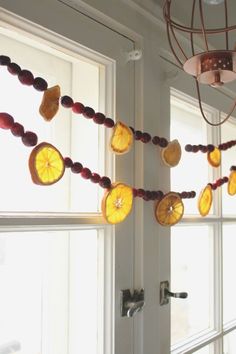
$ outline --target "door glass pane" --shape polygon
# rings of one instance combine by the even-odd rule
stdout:
[[[236,319],[236,308],[234,305],[234,299],[231,295],[236,293],[236,282],[234,276],[232,272],[236,269],[236,256],[235,258],[236,240],[235,236],[236,234],[236,225],[231,225],[233,224],[228,225],[224,224],[223,227],[223,297],[224,303],[223,301],[224,309],[224,323],[226,323]]]
[[[235,215],[236,204],[236,200],[234,196],[230,196],[227,192],[227,184],[223,186],[222,193],[222,202],[223,214],[226,215]],[[230,172],[230,168],[231,166],[236,164],[235,161],[235,147],[234,147],[222,152],[222,176],[229,176]],[[236,138],[236,124],[228,121],[221,126],[221,141],[223,142],[227,142],[231,140],[235,140]]]
[[[234,331],[224,336],[224,350],[223,354],[235,354],[236,352],[236,332]]]
[[[0,353],[10,353],[17,349],[20,354],[68,354],[87,353],[96,354],[98,333],[97,323],[98,269],[98,235],[96,230],[82,230],[69,232],[33,232],[0,234],[0,282],[1,286],[0,299]]]
[[[58,113],[50,122],[46,122],[39,113],[39,108],[42,98],[42,92],[37,91],[31,86],[22,85],[16,77],[10,74],[5,66],[1,66],[1,93],[0,112],[6,112],[12,115],[16,121],[22,124],[26,131],[34,131],[38,137],[38,143],[49,142],[59,149],[63,157],[70,156],[74,162],[78,161],[93,172],[97,172],[104,176],[104,140],[100,136],[104,130],[91,120],[85,119],[83,115],[73,114],[71,109],[66,109],[60,105]],[[3,187],[1,191],[0,211],[7,212],[27,211],[96,212],[100,211],[99,186],[81,178],[80,174],[73,174],[70,169],[66,170],[61,180],[50,186],[35,185],[32,181],[28,166],[28,161],[32,148],[24,146],[20,138],[14,137],[9,130],[0,129],[0,138],[1,152],[0,161],[2,168],[0,182]],[[26,44],[27,38],[14,39],[0,33],[0,51],[11,57],[12,61],[18,63],[22,69],[31,70],[35,77],[39,76],[46,79],[49,87],[60,84],[61,95],[72,95],[75,101],[81,102],[86,106],[93,107],[95,111],[104,110],[104,97],[103,93],[104,69],[102,65],[82,57],[78,59],[37,43]]]
[[[171,291],[174,292],[184,291],[188,293],[188,299],[171,299],[171,344],[173,345],[186,340],[192,336],[196,335],[203,331],[210,329],[213,325],[213,246],[213,240],[212,229],[207,226],[176,226],[171,229]]]
[[[198,109],[191,105],[172,96],[171,103],[171,140],[178,139],[182,149],[182,156],[179,164],[175,167],[171,169],[171,190],[178,192],[195,190],[197,195],[203,187],[208,183],[208,166],[206,158],[206,154],[199,153],[190,153],[185,151],[185,144],[206,144],[207,133],[206,132],[206,127],[200,114]],[[184,199],[185,209],[185,214],[198,214],[196,198],[194,199]],[[196,169],[201,172],[196,176]]]

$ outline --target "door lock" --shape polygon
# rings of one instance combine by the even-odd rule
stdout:
[[[178,292],[174,293],[169,290],[169,283],[168,281],[164,281],[160,283],[160,304],[161,306],[165,305],[169,303],[169,298],[171,297],[184,299],[188,297],[188,293],[184,292]]]

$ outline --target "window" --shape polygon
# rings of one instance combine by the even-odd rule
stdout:
[[[198,213],[197,206],[197,198],[190,200],[184,200],[185,208],[185,215],[181,222],[171,229],[171,271],[172,287],[178,291],[187,291],[189,295],[187,300],[171,301],[171,335],[172,353],[228,353],[233,353],[235,344],[234,333],[236,317],[232,295],[235,288],[235,283],[231,276],[232,271],[235,267],[235,258],[233,252],[235,244],[234,238],[236,221],[234,212],[235,206],[235,199],[227,194],[227,184],[213,192],[213,204],[209,215],[203,219]],[[221,127],[217,128],[212,128],[204,123],[195,100],[175,90],[171,90],[171,137],[179,139],[183,148],[188,143],[195,145],[213,143],[216,147],[221,142],[226,142],[236,138],[236,124],[233,118]],[[183,157],[179,166],[171,170],[171,177],[172,189],[181,188],[177,191],[196,189],[197,197],[201,190],[206,184],[224,176],[229,176],[230,166],[234,164],[234,153],[233,148],[222,152],[222,163],[220,168],[214,168],[208,165],[206,154],[200,152],[195,154],[183,151]],[[209,118],[213,121],[224,115],[209,106],[205,106]]]

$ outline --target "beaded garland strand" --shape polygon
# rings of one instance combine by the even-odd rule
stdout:
[[[13,75],[18,76],[19,81],[24,85],[32,86],[38,91],[44,91],[48,89],[48,84],[46,80],[40,77],[34,78],[33,74],[28,70],[23,69],[17,64],[11,61],[10,57],[4,55],[0,55],[0,66],[6,66],[8,71]],[[96,113],[93,108],[86,106],[79,102],[74,102],[70,96],[64,95],[66,96],[62,96],[60,102],[63,107],[67,108],[71,108],[73,112],[77,114],[81,114],[88,119],[92,119],[94,123],[101,125],[103,124],[106,128],[113,128],[115,123],[113,119],[107,117],[102,113],[98,112]],[[136,130],[132,127],[129,127],[133,134],[135,140],[140,141],[145,144],[150,142],[154,145],[158,145],[162,148],[167,147],[168,143],[167,139],[162,137],[156,136],[152,137],[149,133]]]

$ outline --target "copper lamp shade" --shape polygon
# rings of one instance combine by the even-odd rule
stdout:
[[[228,26],[228,11],[227,0],[215,1],[217,0],[192,0],[192,10],[190,16],[190,26],[186,26],[176,22],[173,20],[171,10],[172,0],[166,0],[163,7],[165,21],[167,26],[167,34],[169,43],[174,56],[185,72],[191,75],[195,78],[200,110],[203,117],[208,124],[217,126],[223,124],[231,115],[236,106],[236,99],[224,120],[216,124],[209,121],[204,113],[201,100],[199,83],[209,85],[216,88],[221,86],[236,79],[236,50],[229,48],[229,33],[236,30],[236,25],[232,26]],[[222,9],[221,13],[224,19],[224,26],[221,28],[207,28],[205,22],[207,18],[205,14],[205,10],[210,7],[210,4],[216,5]],[[218,50],[211,50],[208,40],[213,36],[224,34],[224,46]],[[189,35],[191,50],[191,54],[187,54],[177,37],[177,32]],[[203,38],[204,47],[204,51],[196,53],[194,40],[197,36]],[[196,20],[201,24],[195,27]],[[183,0],[175,0],[175,3],[179,1],[183,3]],[[212,8],[216,8],[216,6],[211,6]]]

